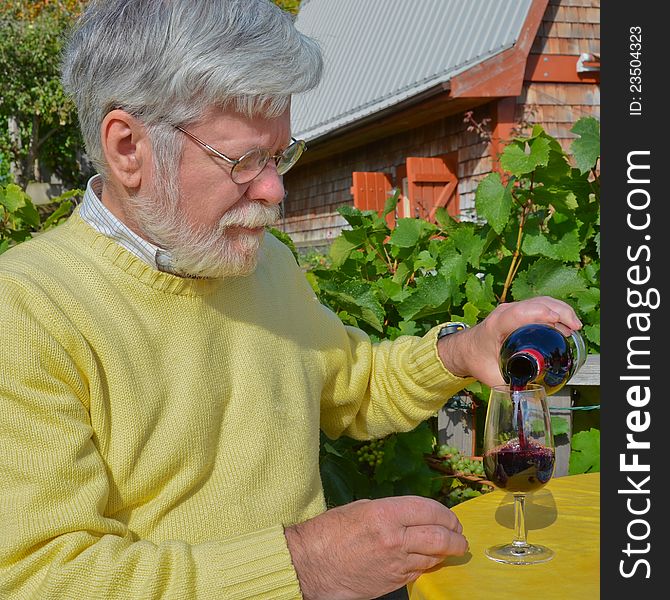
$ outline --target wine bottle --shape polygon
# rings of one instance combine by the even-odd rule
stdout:
[[[561,389],[583,364],[586,358],[586,348],[582,336],[576,331],[566,338],[559,330],[544,324],[529,324],[516,329],[505,339],[501,347],[499,358],[500,368],[504,379],[514,389],[522,389],[531,383],[537,383],[545,388],[547,395],[553,394]]]

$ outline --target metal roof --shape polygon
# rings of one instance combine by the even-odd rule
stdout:
[[[324,73],[322,81],[315,89],[295,97],[292,104],[293,135],[308,140],[313,140],[344,126],[408,99],[439,84],[447,82],[454,76],[513,46],[518,38],[533,0],[303,0],[296,21],[297,29],[319,41],[324,57]]]

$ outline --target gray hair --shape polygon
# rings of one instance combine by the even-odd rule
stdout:
[[[106,166],[100,140],[100,126],[106,114],[116,108],[122,108],[145,123],[152,141],[157,167],[173,165],[181,143],[176,143],[174,125],[185,125],[202,117],[209,107],[231,108],[245,115],[278,116],[288,108],[291,95],[309,90],[319,82],[322,68],[321,53],[316,42],[296,30],[291,16],[268,0],[91,0],[75,26],[64,55],[62,78],[65,90],[71,94],[77,106],[80,124],[89,157],[99,172],[105,174]]]

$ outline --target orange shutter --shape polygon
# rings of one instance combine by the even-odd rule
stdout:
[[[354,197],[354,207],[363,210],[374,210],[381,216],[387,199],[390,197],[393,187],[389,175],[379,172],[353,172],[353,185],[351,188],[351,192]],[[390,213],[386,218],[387,223],[389,227],[393,227],[395,220],[394,213]]]
[[[436,157],[410,157],[406,159],[408,186],[408,193],[412,216],[419,217],[433,221],[438,207],[445,207],[450,215],[457,217],[459,213],[457,167],[458,161],[456,151],[447,155]]]

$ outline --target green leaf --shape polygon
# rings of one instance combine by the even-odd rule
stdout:
[[[361,281],[348,281],[338,284],[330,284],[322,290],[329,298],[337,302],[350,314],[372,326],[376,330],[382,333],[385,313],[383,308],[375,296],[369,284]]]
[[[573,435],[571,441],[571,453],[569,463],[569,475],[600,471],[600,430],[592,428],[588,431],[579,432]]]
[[[522,244],[522,253],[528,256],[542,256],[568,262],[578,262],[580,258],[581,245],[577,231],[573,230],[560,237],[548,235],[540,231],[525,233]]]
[[[389,214],[395,211],[395,210],[400,198],[400,192],[397,188],[394,193],[390,197],[386,199],[382,215],[385,217]]]
[[[43,229],[48,229],[56,225],[60,220],[68,215],[72,212],[73,205],[72,201],[67,200],[60,203],[60,204],[49,216],[43,224]],[[269,228],[270,232],[274,235],[274,231],[277,231],[287,238],[286,240],[279,238],[282,241],[291,249],[297,261],[298,259],[297,252],[292,240],[289,235],[273,228]]]
[[[571,168],[565,154],[559,147],[559,151],[554,150],[550,150],[547,165],[539,167],[535,169],[533,179],[535,186],[538,184],[551,185],[557,183],[561,183],[564,178],[569,176]]]
[[[481,229],[476,230],[474,224],[468,223],[463,223],[456,229],[450,233],[450,239],[454,241],[455,246],[464,256],[468,263],[478,269],[481,256],[487,243],[487,238],[480,235]]]
[[[349,240],[340,234],[332,243],[329,250],[329,255],[332,260],[334,266],[337,267],[342,266],[349,257],[352,251],[360,247],[363,243],[363,241],[355,242]]]
[[[424,250],[419,253],[417,258],[414,263],[414,270],[423,269],[429,271],[433,270],[437,265],[437,259],[433,257],[429,251]]]
[[[577,308],[584,314],[588,314],[597,308],[600,304],[600,289],[595,287],[591,287],[586,290],[574,294],[574,296],[577,300]]]
[[[30,199],[26,197],[25,205],[18,209],[17,208],[16,214],[21,219],[23,223],[27,224],[31,229],[35,231],[39,230],[41,221],[39,213]]]
[[[0,203],[11,213],[15,212],[26,205],[26,201],[28,197],[22,189],[22,188],[15,184],[10,183],[6,187],[3,194],[1,187],[0,190]]]
[[[418,327],[415,321],[403,321],[398,322],[398,328],[401,335],[407,335],[414,336],[418,335],[422,332]]]
[[[384,301],[389,300],[396,302],[400,302],[406,298],[411,294],[411,291],[404,289],[402,285],[392,280],[392,279],[385,278],[383,279],[379,279],[374,282],[374,286],[380,291],[385,298]]]
[[[508,222],[512,205],[511,183],[507,186],[503,185],[498,173],[489,173],[480,183],[477,187],[475,195],[475,202],[477,214],[485,219],[497,233],[501,233]]]
[[[483,280],[470,273],[465,286],[466,296],[469,302],[480,311],[489,312],[493,310],[496,299],[492,288],[493,280],[493,276],[489,274]]]
[[[5,251],[9,249],[9,240],[7,239],[0,241],[0,254],[4,253]]]
[[[585,325],[583,329],[585,334],[586,338],[594,344],[600,346],[600,322],[592,325]]]
[[[573,153],[577,167],[581,173],[585,173],[591,170],[596,164],[597,160],[600,155],[600,124],[594,117],[583,117],[578,120],[572,128],[571,132],[581,137],[572,142],[571,151]]]
[[[557,261],[542,258],[537,260],[524,271],[517,274],[516,278],[512,287],[512,291],[515,301],[542,295],[546,295],[561,299],[568,297],[586,289],[586,284],[576,268],[563,265]]]
[[[442,275],[438,275],[418,278],[416,287],[409,298],[400,303],[397,307],[398,312],[404,320],[412,320],[421,314],[431,314],[431,312],[445,304],[450,298],[453,284]]]
[[[436,227],[430,223],[420,219],[408,218],[402,218],[397,221],[396,226],[390,237],[391,243],[402,248],[409,248],[413,247],[418,243],[420,239],[436,232]]]
[[[543,137],[538,137],[527,142],[516,142],[507,146],[502,153],[500,162],[503,169],[518,177],[531,172],[538,166],[547,166],[549,159],[550,142]]]
[[[555,416],[551,415],[551,427],[553,435],[557,436],[571,433],[570,432],[570,425],[568,420],[562,417]]]
[[[439,255],[441,262],[438,271],[449,279],[452,279],[459,283],[466,279],[467,265],[468,259],[456,249],[453,239],[447,239],[440,247],[440,251]]]
[[[481,311],[478,307],[470,302],[466,302],[463,308],[463,320],[469,325],[474,325],[477,323],[477,319]]]
[[[353,461],[347,459],[332,453],[326,452],[322,457],[320,463],[320,472],[325,496],[328,506],[335,506],[349,503],[360,496],[355,492],[360,488],[364,489],[366,485],[365,478],[361,475]]]

